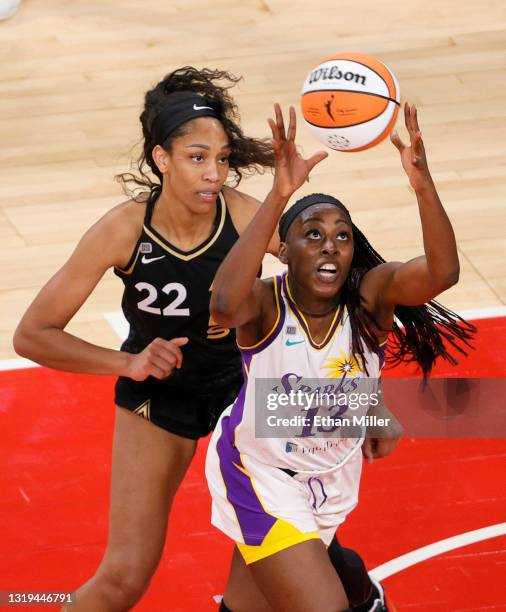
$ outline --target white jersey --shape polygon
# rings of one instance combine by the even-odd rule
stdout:
[[[222,452],[233,451],[250,456],[263,463],[295,472],[324,472],[339,468],[361,447],[368,406],[363,404],[369,399],[377,397],[377,386],[383,361],[384,345],[379,356],[364,345],[365,362],[353,357],[350,321],[345,306],[339,307],[323,340],[319,344],[312,339],[306,319],[297,307],[291,295],[287,276],[274,278],[278,315],[275,325],[263,340],[251,347],[240,347],[245,375],[245,383],[228,417],[222,423],[224,438],[221,442]],[[348,437],[339,437],[338,424],[354,427],[353,434],[347,429]],[[355,400],[362,393],[360,406],[354,406],[350,399]]]

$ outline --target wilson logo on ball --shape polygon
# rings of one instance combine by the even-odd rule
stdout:
[[[312,84],[320,80],[338,80],[343,79],[346,81],[354,81],[365,86],[366,84],[366,75],[349,72],[342,72],[337,65],[334,65],[329,68],[319,68],[310,73],[309,77],[309,83]]]

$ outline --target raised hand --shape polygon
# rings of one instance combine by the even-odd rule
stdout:
[[[422,189],[432,182],[428,166],[424,147],[417,117],[417,110],[415,105],[410,105],[406,102],[404,105],[404,111],[405,123],[410,139],[410,146],[405,145],[400,138],[396,130],[393,131],[390,137],[391,141],[400,152],[402,165],[409,179],[410,184],[415,191]]]
[[[269,117],[268,121],[273,137],[272,143],[275,157],[275,175],[273,187],[273,191],[282,198],[289,198],[307,179],[313,167],[327,157],[328,153],[321,151],[317,152],[313,156],[306,160],[298,153],[295,143],[296,129],[296,117],[295,110],[291,105],[289,111],[289,125],[286,133],[283,116],[280,106],[276,102],[274,106],[276,121]]]
[[[170,340],[159,338],[154,339],[143,351],[137,354],[131,354],[127,377],[137,381],[144,381],[149,375],[160,380],[168,377],[172,372],[174,368],[180,368],[182,365],[183,355],[180,347],[184,346],[188,342],[188,338],[174,338]]]

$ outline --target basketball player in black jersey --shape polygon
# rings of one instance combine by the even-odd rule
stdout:
[[[121,611],[131,609],[147,589],[162,552],[172,500],[194,455],[197,439],[208,434],[224,409],[234,400],[243,381],[234,331],[215,324],[209,313],[210,292],[216,270],[256,212],[259,202],[224,183],[231,176],[239,181],[243,174],[274,166],[274,155],[269,143],[245,137],[237,122],[236,107],[226,90],[238,80],[229,73],[188,67],[172,72],[147,93],[141,118],[144,140],[138,175],[124,174],[118,178],[126,185],[134,183],[141,193],[107,213],[83,237],[71,257],[41,291],[19,324],[14,341],[16,352],[46,366],[73,372],[118,375],[114,398],[117,403],[113,451],[108,548],[96,573],[78,592],[72,612]],[[65,331],[65,327],[110,267],[125,284],[122,306],[131,330],[119,352],[91,344]],[[277,254],[278,240],[275,236],[268,249]],[[384,448],[377,455],[389,454]]]
[[[147,93],[141,118],[144,141],[138,176],[127,174],[118,177],[127,185],[133,180],[142,193],[108,212],[83,237],[71,257],[41,291],[21,321],[13,342],[18,353],[47,366],[74,372],[117,375],[109,538],[105,555],[94,577],[79,590],[72,611],[127,611],[142,597],[157,566],[165,540],[167,519],[174,495],[194,455],[197,439],[209,433],[223,409],[233,401],[243,380],[234,331],[216,325],[209,316],[210,290],[216,270],[258,208],[258,201],[225,184],[225,180],[274,165],[271,144],[244,136],[237,121],[237,110],[227,90],[238,80],[229,73],[188,67],[172,72]],[[122,306],[131,330],[120,351],[95,346],[65,331],[65,327],[110,267],[125,283]],[[277,239],[272,240],[271,251],[277,253]]]

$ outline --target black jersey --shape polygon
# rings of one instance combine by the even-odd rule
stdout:
[[[142,231],[129,262],[124,269],[115,268],[115,273],[122,279],[125,286],[121,307],[130,326],[129,334],[121,349],[133,353],[141,352],[154,338],[159,337],[169,340],[175,337],[188,337],[190,342],[182,348],[183,364],[181,370],[175,370],[168,381],[195,386],[208,386],[220,375],[233,374],[240,370],[240,360],[234,331],[215,324],[210,317],[209,306],[211,286],[217,269],[238,238],[238,234],[234,226],[222,193],[217,200],[215,222],[210,236],[200,245],[190,251],[185,252],[172,245],[150,225],[155,202],[148,201]]]

